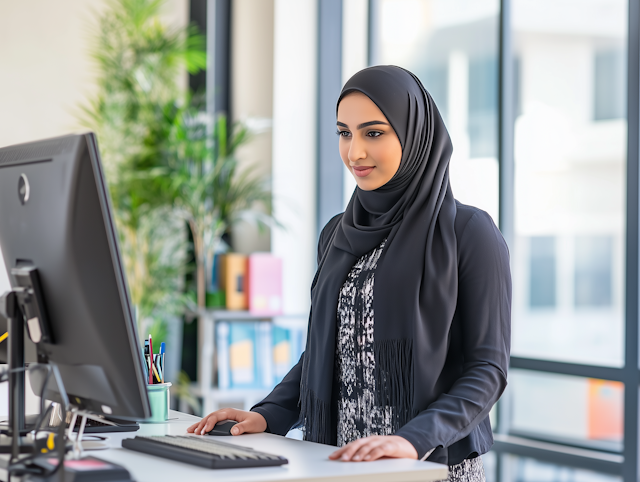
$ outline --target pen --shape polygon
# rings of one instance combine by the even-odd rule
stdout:
[[[158,354],[157,356],[156,354],[156,364],[157,370],[160,376],[159,383],[164,383],[164,370],[162,366],[162,355]]]
[[[144,356],[145,368],[145,380],[146,378],[148,384],[150,367],[149,360],[149,347],[148,340],[144,340]]]
[[[152,370],[153,362],[153,352],[152,337],[150,333],[148,338],[149,342],[150,365],[149,380],[149,384],[153,384],[153,374]]]
[[[165,342],[162,342],[160,346],[159,358],[159,365],[161,369],[162,383],[164,383],[164,356],[166,348]]]

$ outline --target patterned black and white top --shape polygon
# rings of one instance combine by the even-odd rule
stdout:
[[[357,439],[373,435],[392,435],[399,427],[393,427],[393,406],[381,406],[376,402],[375,361],[373,348],[374,336],[374,310],[373,306],[375,273],[378,261],[384,249],[386,239],[377,248],[360,258],[352,268],[340,291],[338,305],[338,317],[336,371],[339,390],[338,403],[338,445],[343,446]],[[485,478],[481,458],[477,457],[450,467],[448,481],[465,482],[483,482]]]

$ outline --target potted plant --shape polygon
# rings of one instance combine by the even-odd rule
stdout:
[[[183,68],[195,73],[206,66],[205,41],[195,28],[169,28],[159,20],[163,0],[109,0],[107,10],[99,19],[99,26],[91,52],[98,68],[98,92],[89,104],[82,108],[82,123],[96,132],[99,140],[119,231],[123,257],[133,303],[136,309],[141,337],[150,331],[156,340],[164,340],[168,320],[176,317],[188,302],[181,286],[185,269],[186,236],[172,208],[172,198],[153,177],[154,170],[163,165],[169,136],[178,110],[178,100],[184,97],[178,86],[177,79]]]
[[[201,310],[206,307],[206,290],[209,280],[206,273],[212,273],[213,254],[222,236],[241,218],[251,218],[263,226],[271,223],[271,192],[264,177],[256,174],[257,170],[249,168],[241,170],[235,155],[237,148],[247,142],[250,137],[246,127],[238,123],[229,130],[226,116],[219,115],[212,128],[198,109],[184,108],[175,116],[171,131],[166,167],[161,172],[167,192],[171,192],[176,212],[187,222],[193,238],[196,264],[197,304]]]

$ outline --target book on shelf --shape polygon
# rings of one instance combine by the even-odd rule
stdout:
[[[226,253],[220,257],[219,275],[218,286],[222,287],[225,293],[226,308],[230,310],[245,310],[248,308],[247,295],[247,256],[235,253]]]
[[[246,321],[218,321],[216,327],[217,360],[218,372],[218,385],[220,389],[270,389],[280,382],[288,372],[298,361],[304,348],[304,338],[306,334],[306,328],[298,327],[283,327],[267,321],[250,322]]]
[[[248,256],[247,282],[248,310],[255,315],[277,315],[282,313],[282,260],[279,258],[268,253],[255,253]]]
[[[217,352],[218,374],[218,387],[221,389],[229,389],[231,384],[230,378],[229,355],[229,322],[219,322],[216,326],[216,344]]]
[[[282,259],[269,253],[254,253],[248,256],[236,253],[215,254],[207,296],[207,306],[212,307],[224,306],[229,310],[248,310],[252,315],[261,316],[272,316],[281,314],[283,306],[282,289]]]

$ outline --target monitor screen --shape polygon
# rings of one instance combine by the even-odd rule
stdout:
[[[0,247],[8,273],[14,268],[36,268],[39,278],[51,336],[37,344],[38,359],[57,365],[71,403],[80,409],[100,414],[136,419],[149,418],[150,411],[144,378],[143,360],[122,264],[108,190],[102,169],[95,136],[91,133],[49,139],[0,149]],[[56,400],[55,388],[45,393],[46,398]],[[12,287],[19,286],[16,277],[9,274]]]

